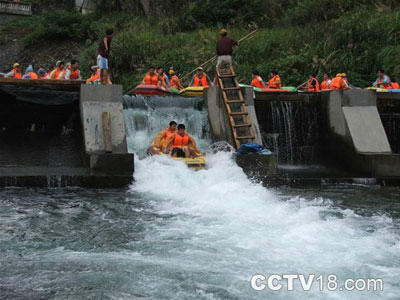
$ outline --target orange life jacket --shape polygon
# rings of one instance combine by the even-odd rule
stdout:
[[[391,87],[393,89],[400,89],[400,86],[398,82],[392,82]]]
[[[28,74],[30,77],[30,79],[38,79],[38,75],[34,72],[28,72]]]
[[[61,70],[58,68],[54,69],[50,74],[50,79],[57,79],[55,80],[61,79],[65,79],[61,77],[64,75],[65,71],[66,70]]]
[[[329,79],[327,80],[323,80],[320,85],[320,89],[323,90],[327,90],[331,88],[331,84],[328,82],[332,80]]]
[[[95,74],[93,74],[90,78],[86,80],[86,83],[94,82],[96,81],[100,81],[100,72],[102,72],[98,69]]]
[[[70,72],[70,78],[68,79],[73,80],[78,80],[80,76],[80,72],[79,69],[73,70],[72,71],[72,67],[70,66],[68,67]]]
[[[156,74],[152,75],[148,74],[146,74],[144,78],[144,83],[150,85],[158,85],[159,80],[159,76]]]
[[[189,141],[190,141],[189,135],[185,134],[186,135],[182,136],[178,134],[176,134],[173,141],[173,148],[180,148],[185,147],[189,145]]]
[[[200,87],[209,87],[209,83],[206,75],[203,75],[200,79],[200,77],[197,76],[199,75],[195,75],[193,82],[193,86]]]
[[[312,78],[307,81],[306,88],[309,91],[316,92],[320,91],[320,86],[318,80],[314,77]],[[315,82],[315,87],[313,84],[314,80]]]
[[[180,80],[177,75],[173,75],[170,80],[170,87],[173,88],[178,89],[178,91],[181,87],[180,82]]]
[[[16,69],[14,69],[12,70],[13,76],[10,78],[21,79],[22,77],[22,73]]]
[[[274,76],[270,79],[268,83],[268,87],[273,88],[280,89],[282,85],[283,84],[277,82],[281,82],[281,79],[279,75],[276,75]]]
[[[260,76],[256,76],[251,82],[251,86],[253,86],[259,88],[264,88],[263,81],[261,77]]]
[[[346,85],[345,82],[342,77],[336,77],[332,79],[331,85],[331,89],[339,90],[344,89]]]

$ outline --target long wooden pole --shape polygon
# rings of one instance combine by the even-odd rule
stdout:
[[[193,73],[200,67],[202,67],[213,61],[217,58],[217,55],[214,56],[190,72],[186,74],[182,77],[181,76],[181,80],[185,78]],[[255,30],[249,33],[243,37],[238,41],[239,43],[249,38],[255,34],[258,30],[258,29]]]

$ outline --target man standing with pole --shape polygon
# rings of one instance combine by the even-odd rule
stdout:
[[[232,66],[232,61],[233,47],[239,45],[239,43],[233,39],[229,37],[228,38],[228,33],[226,29],[221,29],[220,32],[220,38],[217,43],[217,68],[223,68],[226,66]]]

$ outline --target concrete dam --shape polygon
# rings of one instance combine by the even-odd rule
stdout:
[[[173,119],[187,124],[189,132],[198,140],[203,151],[207,151],[209,145],[216,142],[225,142],[234,145],[234,138],[219,86],[207,89],[202,98],[123,96],[121,86],[84,85],[80,82],[20,81],[1,79],[0,84],[1,105],[0,132],[0,186],[29,186],[52,187],[76,186],[91,187],[119,187],[129,185],[134,179],[134,154],[143,157],[150,140],[158,130],[165,128],[167,123]],[[400,97],[395,95],[384,95],[368,90],[354,90],[317,93],[254,93],[251,88],[241,88],[255,135],[255,140],[275,153],[267,156],[249,155],[236,156],[236,161],[248,174],[262,179],[266,185],[295,184],[320,184],[327,181],[354,182],[361,178],[371,179],[382,184],[398,184],[400,180]]]

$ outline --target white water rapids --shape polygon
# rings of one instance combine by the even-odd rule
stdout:
[[[394,228],[392,219],[386,216],[359,216],[349,209],[336,208],[329,200],[319,198],[309,202],[300,197],[288,198],[279,196],[260,185],[250,181],[243,172],[226,153],[218,153],[208,157],[209,169],[197,172],[190,171],[182,164],[163,158],[150,158],[137,162],[136,181],[131,189],[146,196],[155,210],[162,215],[174,215],[173,221],[161,226],[155,225],[148,238],[154,241],[175,241],[153,260],[185,275],[199,295],[209,295],[208,299],[348,299],[394,299],[400,295],[400,239]],[[370,292],[320,291],[317,284],[311,292],[303,292],[298,284],[292,292],[253,291],[250,286],[250,277],[255,274],[311,274],[322,275],[335,274],[340,281],[349,278],[382,278],[384,282],[384,292]],[[182,282],[169,282],[179,286]],[[176,299],[187,299],[177,295]]]

